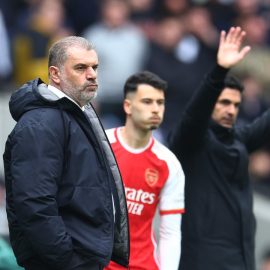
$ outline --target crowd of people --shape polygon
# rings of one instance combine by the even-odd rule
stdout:
[[[71,34],[84,36],[95,45],[101,59],[100,80],[100,92],[97,103],[100,108],[100,113],[108,121],[108,125],[115,126],[113,120],[119,123],[123,123],[123,112],[119,108],[122,96],[121,91],[126,77],[139,70],[146,69],[156,73],[169,83],[169,89],[166,102],[168,106],[162,127],[164,134],[176,119],[175,111],[181,112],[184,106],[201,80],[205,71],[214,63],[219,31],[236,24],[248,30],[246,41],[253,47],[253,52],[237,68],[237,73],[245,77],[252,76],[263,93],[255,93],[260,97],[268,91],[264,88],[269,87],[269,77],[266,71],[269,64],[269,25],[270,4],[266,1],[252,0],[245,1],[241,0],[230,1],[162,0],[91,1],[88,3],[84,1],[60,0],[55,1],[49,0],[26,0],[24,1],[2,1],[0,8],[2,12],[6,30],[9,38],[11,60],[13,69],[12,78],[17,85],[38,76],[47,82],[46,65],[46,58],[49,46],[59,38]],[[4,78],[11,72],[10,64],[6,64]],[[255,112],[247,112],[247,117],[254,117]],[[178,75],[182,74],[180,81]],[[0,52],[6,55],[5,51]]]
[[[66,0],[27,0],[21,1],[2,1],[0,5],[0,72],[0,85],[3,91],[21,90],[11,97],[11,114],[18,123],[8,140],[4,157],[7,194],[7,207],[11,236],[10,240],[18,262],[28,270],[44,269],[101,269],[112,260],[107,269],[121,269],[129,264],[131,268],[142,264],[148,269],[177,269],[181,254],[180,270],[218,269],[221,262],[224,269],[254,270],[254,220],[252,212],[252,187],[270,197],[270,145],[267,141],[268,136],[267,113],[263,114],[270,106],[270,83],[268,74],[270,59],[270,1],[254,0],[201,1],[197,0],[107,0],[100,1]],[[157,243],[153,240],[152,222],[157,208],[161,217],[158,253],[154,250]],[[234,79],[226,81],[225,77],[229,70]],[[141,217],[148,222],[141,232],[138,227],[143,228]],[[247,127],[249,123],[261,116],[260,120]],[[211,216],[210,222],[203,223],[207,215]],[[206,261],[207,253],[216,254]],[[125,204],[123,184],[128,205]],[[102,127],[107,130],[108,141]],[[142,257],[142,244],[146,248]],[[128,229],[127,214],[131,223]],[[146,182],[137,184],[144,177]],[[41,235],[45,228],[48,233]],[[234,129],[235,122],[239,129]]]

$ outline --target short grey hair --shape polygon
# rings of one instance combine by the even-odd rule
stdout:
[[[48,63],[48,67],[53,66],[55,66],[61,68],[64,64],[67,58],[67,52],[68,48],[72,47],[76,47],[83,48],[87,50],[91,50],[94,49],[93,45],[86,39],[82,37],[78,36],[70,36],[63,38],[56,42],[52,45],[49,51]]]

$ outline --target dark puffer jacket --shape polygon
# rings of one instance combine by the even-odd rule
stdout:
[[[60,99],[53,94],[41,80],[37,79],[27,83],[12,95],[10,102],[10,111],[17,123],[7,140],[4,156],[4,161],[7,197],[7,212],[9,224],[11,243],[19,264],[23,265],[24,261],[31,259],[39,260],[46,264],[52,269],[71,269],[73,265],[86,261],[93,261],[106,265],[111,259],[127,267],[129,258],[129,240],[126,202],[121,177],[111,149],[103,129],[91,105],[87,106],[84,112],[74,103],[67,98]],[[116,212],[114,221],[112,194]]]

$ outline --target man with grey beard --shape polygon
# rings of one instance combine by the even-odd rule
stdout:
[[[23,266],[27,270],[63,269],[68,270],[96,270],[101,269],[112,260],[124,266],[128,266],[129,256],[129,240],[126,201],[121,177],[114,157],[101,124],[90,102],[96,95],[98,86],[97,79],[98,57],[96,52],[88,41],[80,37],[71,36],[62,39],[53,44],[49,52],[49,85],[44,84],[39,78],[28,82],[12,95],[10,102],[10,113],[17,123],[7,140],[4,156],[5,174],[7,197],[7,213],[8,217],[11,243],[19,265]]]

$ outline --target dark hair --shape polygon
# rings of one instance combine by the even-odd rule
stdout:
[[[124,97],[126,97],[128,93],[135,92],[136,92],[138,85],[143,84],[151,85],[153,87],[159,89],[164,92],[167,90],[167,82],[162,79],[157,75],[149,71],[144,71],[136,73],[135,74],[129,77],[125,83],[124,88]]]
[[[244,88],[243,84],[241,83],[239,79],[231,75],[225,78],[224,84],[224,88],[231,88],[237,90],[241,93],[243,92]]]

